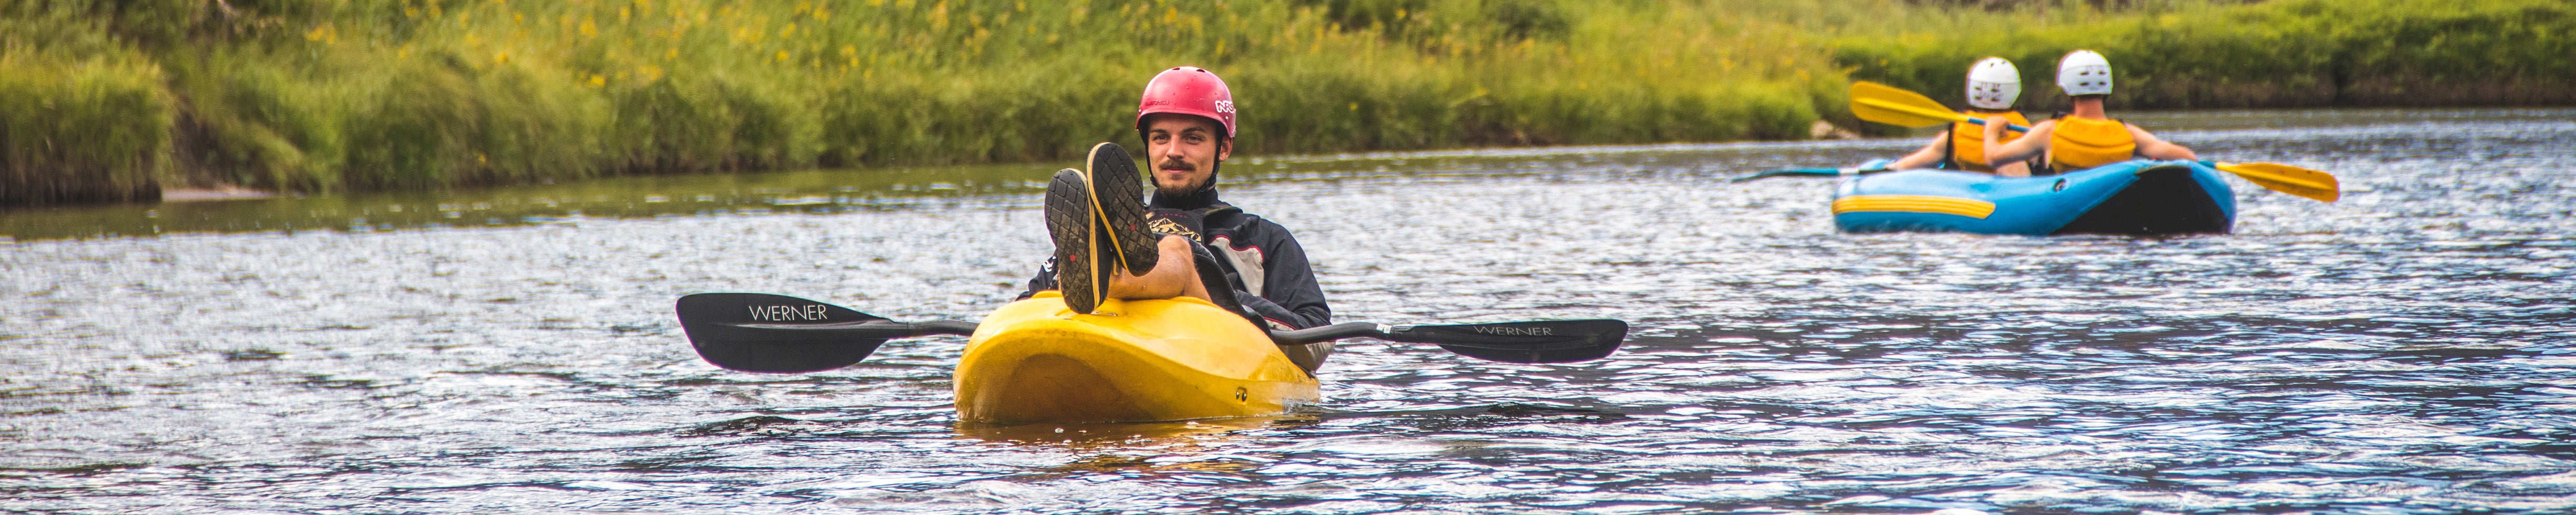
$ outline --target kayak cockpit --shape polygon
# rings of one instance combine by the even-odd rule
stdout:
[[[2182,164],[2161,164],[2137,170],[2135,180],[2051,234],[2069,234],[2165,235],[2207,233],[2225,234],[2232,230],[2232,206],[2221,206],[2214,194],[2225,194],[2232,205],[2232,193],[2221,183],[2215,193],[2207,182],[2218,182],[2215,175],[2196,172],[2193,167]]]

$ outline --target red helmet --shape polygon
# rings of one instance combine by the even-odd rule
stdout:
[[[1197,67],[1183,66],[1165,70],[1152,79],[1146,87],[1139,105],[1136,125],[1139,132],[1143,131],[1146,116],[1158,113],[1173,113],[1200,116],[1217,121],[1225,130],[1225,136],[1230,139],[1236,135],[1236,108],[1228,88],[1224,82],[1213,73]]]

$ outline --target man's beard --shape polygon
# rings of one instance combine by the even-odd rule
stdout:
[[[1214,180],[1215,175],[1211,174],[1201,180],[1175,187],[1167,184],[1159,179],[1155,181],[1157,189],[1156,194],[1162,196],[1179,197],[1193,195],[1205,189],[1207,185]],[[1155,168],[1157,172],[1164,170],[1178,170],[1194,172],[1196,167],[1188,162],[1175,160],[1165,162]]]

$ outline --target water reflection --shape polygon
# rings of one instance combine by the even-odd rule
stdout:
[[[20,240],[137,236],[198,232],[374,231],[439,227],[499,227],[568,222],[586,218],[627,218],[794,213],[818,214],[921,207],[941,209],[1043,192],[1044,181],[1029,179],[1048,164],[810,171],[733,175],[647,176],[494,189],[317,196],[275,196],[126,205],[19,208],[0,211],[0,237]],[[1228,166],[1228,180],[1242,183],[1387,179],[1471,179],[1496,175],[1584,172],[1633,173],[1640,177],[1747,173],[1766,168],[1837,166],[1906,149],[1891,139],[1834,143],[1775,143],[1443,151],[1250,158]],[[2315,137],[2327,132],[2362,138],[2375,159],[2407,154],[2422,146],[2411,131],[2390,131],[2394,126],[2427,127],[2431,124],[2506,124],[2561,121],[2576,115],[2566,109],[2466,109],[2460,110],[2324,109],[2141,112],[2123,119],[2162,130],[2230,131],[2228,136],[2195,143],[2236,150],[2230,142],[2297,140],[2352,146],[2353,139]],[[2530,149],[2535,142],[2504,141],[2502,149]],[[2281,138],[2280,131],[2292,131],[2305,137]],[[2331,149],[2313,149],[2318,156],[2337,154]]]
[[[1264,417],[1246,417],[1170,422],[1039,424],[1008,426],[967,422],[960,422],[955,425],[958,434],[987,441],[1042,445],[1061,445],[1071,448],[1093,447],[1110,448],[1177,442],[1196,441],[1209,437],[1223,438],[1227,435],[1247,430],[1268,427],[1287,427],[1314,422],[1314,417],[1303,415]]]
[[[814,375],[757,375],[718,371],[691,356],[668,312],[678,293],[767,290],[835,302],[896,319],[975,318],[1006,300],[1046,251],[1033,194],[1006,169],[987,179],[888,179],[890,184],[973,183],[989,192],[933,196],[862,187],[818,214],[610,215],[595,206],[560,221],[500,228],[175,234],[152,238],[23,236],[0,251],[0,362],[0,510],[80,512],[223,511],[350,513],[446,511],[1287,512],[2070,512],[2557,513],[2575,510],[2576,323],[2570,118],[2456,121],[2437,113],[2399,124],[2159,132],[2215,156],[2333,170],[2350,190],[2332,205],[2238,185],[2239,233],[2160,239],[1832,233],[1826,182],[1779,179],[1727,185],[1740,172],[1852,162],[1913,147],[1911,140],[1276,158],[1228,166],[1230,198],[1300,231],[1342,319],[1417,324],[1615,316],[1634,323],[1633,340],[1611,359],[1566,367],[1477,362],[1413,344],[1349,340],[1325,368],[1323,405],[1279,419],[1031,428],[958,427],[947,376],[963,342],[953,337],[892,341],[861,365]],[[666,179],[735,184],[654,190],[654,196],[744,191],[739,207],[864,183],[822,171],[771,194],[772,176]],[[10,227],[66,226],[80,219],[9,212]],[[541,188],[437,197],[550,198],[575,197]]]
[[[970,198],[1043,192],[1043,182],[1026,182],[1027,166],[987,166],[853,171],[814,171],[737,175],[651,176],[508,188],[425,193],[394,193],[167,202],[151,206],[86,206],[16,209],[0,213],[0,236],[28,239],[147,236],[166,233],[335,231],[356,232],[435,227],[499,227],[566,222],[582,218],[624,218],[795,213],[822,214],[862,210],[900,208],[943,198]]]

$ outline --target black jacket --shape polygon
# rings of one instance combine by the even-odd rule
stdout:
[[[1330,325],[1330,310],[1302,248],[1285,227],[1219,201],[1205,208],[1188,210],[1155,207],[1149,225],[1157,232],[1191,237],[1216,255],[1216,261],[1233,287],[1235,299],[1253,314],[1269,321],[1270,329],[1300,329]],[[1051,257],[1019,298],[1026,298],[1038,291],[1056,289],[1055,265]]]

